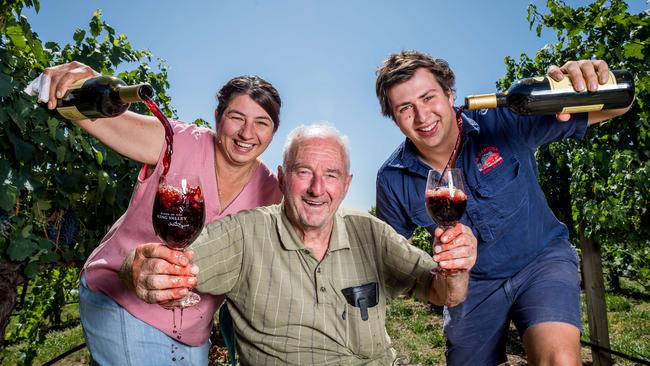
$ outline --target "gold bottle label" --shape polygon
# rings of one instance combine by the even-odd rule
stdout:
[[[564,107],[560,113],[572,113],[593,112],[602,110],[605,104],[595,104],[591,105],[574,106]],[[560,91],[565,90],[570,91],[574,91],[573,85],[569,76],[565,74],[565,78],[558,82],[547,76],[550,86],[551,90],[556,91]],[[605,90],[615,88],[617,84],[616,79],[612,72],[609,70],[609,76],[608,80],[605,84],[599,85],[598,90]]]
[[[87,117],[80,112],[79,111],[76,107],[77,106],[68,106],[66,107],[60,107],[56,108],[57,112],[62,116],[67,119],[74,121],[84,120],[89,118]]]
[[[57,107],[56,109],[59,114],[65,118],[73,121],[77,121],[87,119],[89,118],[79,112],[76,106],[67,106],[65,107]],[[71,90],[75,90],[81,88],[86,81],[91,78],[84,78],[76,81],[71,84],[68,88],[66,94]]]
[[[595,104],[595,105],[573,106],[569,107],[565,107],[558,113],[572,113],[591,112],[603,110],[604,104]]]
[[[89,78],[83,78],[85,79],[80,79],[72,83],[68,88],[68,90],[73,90],[81,88],[81,87]]]
[[[565,90],[574,91],[574,89],[570,78],[568,74],[565,74],[565,77],[560,81],[556,81],[550,77],[546,76],[545,78],[549,81],[551,91],[556,91]],[[609,70],[609,76],[608,81],[604,84],[600,84],[598,89],[610,89],[617,85],[616,79],[613,73]]]

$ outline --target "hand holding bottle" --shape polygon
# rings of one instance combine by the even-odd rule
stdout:
[[[43,71],[43,75],[50,78],[49,89],[49,97],[47,101],[46,100],[48,109],[53,109],[56,107],[57,103],[56,99],[62,98],[68,89],[75,81],[102,75],[90,67],[82,63],[73,60],[72,62],[47,68]]]
[[[131,103],[151,100],[154,92],[150,84],[144,83],[129,86],[123,81],[113,76],[104,76],[85,64],[75,61],[45,69],[41,75],[27,86],[25,92],[30,95],[38,95],[38,101],[56,117],[70,120],[107,146],[125,157],[144,164],[155,165],[165,142],[165,132],[157,118],[136,113],[126,113]],[[92,122],[101,117],[101,123]]]
[[[558,121],[568,121],[571,113],[589,112],[588,121],[590,125],[625,113],[633,102],[635,89],[633,76],[625,70],[618,70],[610,71],[606,62],[599,60],[568,61],[561,67],[553,66],[549,67],[547,75],[542,77],[533,77],[516,80],[506,92],[468,96],[465,100],[465,108],[470,110],[474,109],[506,107],[519,114],[526,115],[547,115],[556,114]]]
[[[547,75],[555,80],[559,82],[568,76],[575,91],[580,92],[587,90],[591,92],[597,91],[599,86],[607,83],[610,76],[608,64],[602,60],[573,60],[567,62],[559,68],[557,65],[551,65],[547,70]],[[568,113],[556,113],[558,121],[568,121],[571,115]]]
[[[47,107],[56,116],[75,121],[119,116],[129,108],[130,103],[148,100],[153,96],[153,88],[146,83],[129,86],[123,81],[113,76],[103,76],[88,66],[75,61],[70,63],[47,68],[37,79],[31,82],[25,90],[29,95],[39,94],[38,101],[42,103],[47,103]]]

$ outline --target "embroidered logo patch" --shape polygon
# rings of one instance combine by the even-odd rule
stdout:
[[[502,164],[504,160],[500,154],[497,147],[486,147],[479,151],[478,155],[475,159],[475,162],[479,170],[482,174],[486,174],[486,173]]]

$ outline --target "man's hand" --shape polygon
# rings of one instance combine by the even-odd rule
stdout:
[[[477,253],[477,240],[470,228],[458,222],[455,226],[444,231],[440,227],[436,228],[434,235],[435,239],[433,248],[434,254],[433,258],[439,265],[443,271],[468,271],[472,268],[476,261]]]
[[[199,268],[191,263],[193,253],[188,251],[182,252],[171,249],[159,243],[148,243],[140,245],[130,252],[123,262],[120,272],[120,277],[123,283],[143,300],[149,303],[157,303],[162,304],[172,300],[183,298],[189,292],[188,288],[196,287],[197,277]]]
[[[429,301],[434,304],[450,306],[455,306],[462,302],[466,298],[469,284],[469,272],[476,262],[477,254],[477,240],[470,229],[466,226],[461,224],[457,224],[453,227],[444,231],[438,227],[434,233],[435,238],[433,259],[438,262],[440,270],[435,276],[431,284],[429,292]]]
[[[572,84],[575,90],[579,92],[587,90],[593,92],[597,90],[599,86],[606,83],[609,78],[609,68],[607,63],[602,60],[581,60],[577,61],[568,61],[563,66],[559,67],[555,65],[550,66],[547,71],[548,76],[559,82],[568,75],[571,79]],[[570,118],[570,114],[562,114],[558,113],[556,118],[560,121],[568,121]]]

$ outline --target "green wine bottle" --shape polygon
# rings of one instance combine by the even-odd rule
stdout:
[[[516,113],[524,115],[540,115],[560,113],[572,113],[598,111],[606,109],[624,108],[630,105],[634,98],[634,79],[629,71],[621,70],[612,70],[607,83],[599,86],[597,91],[575,91],[567,74],[562,81],[557,82],[548,76],[521,79],[514,82],[506,92],[468,96],[465,100],[465,109],[477,109],[503,107],[509,108]]]
[[[130,86],[120,79],[112,76],[99,76],[90,78],[78,80],[70,86],[63,97],[57,100],[57,106],[53,111],[55,115],[74,121],[78,120],[104,118],[117,116],[125,112],[129,107],[131,102],[139,102],[153,97],[153,89],[149,84],[145,83]]]

